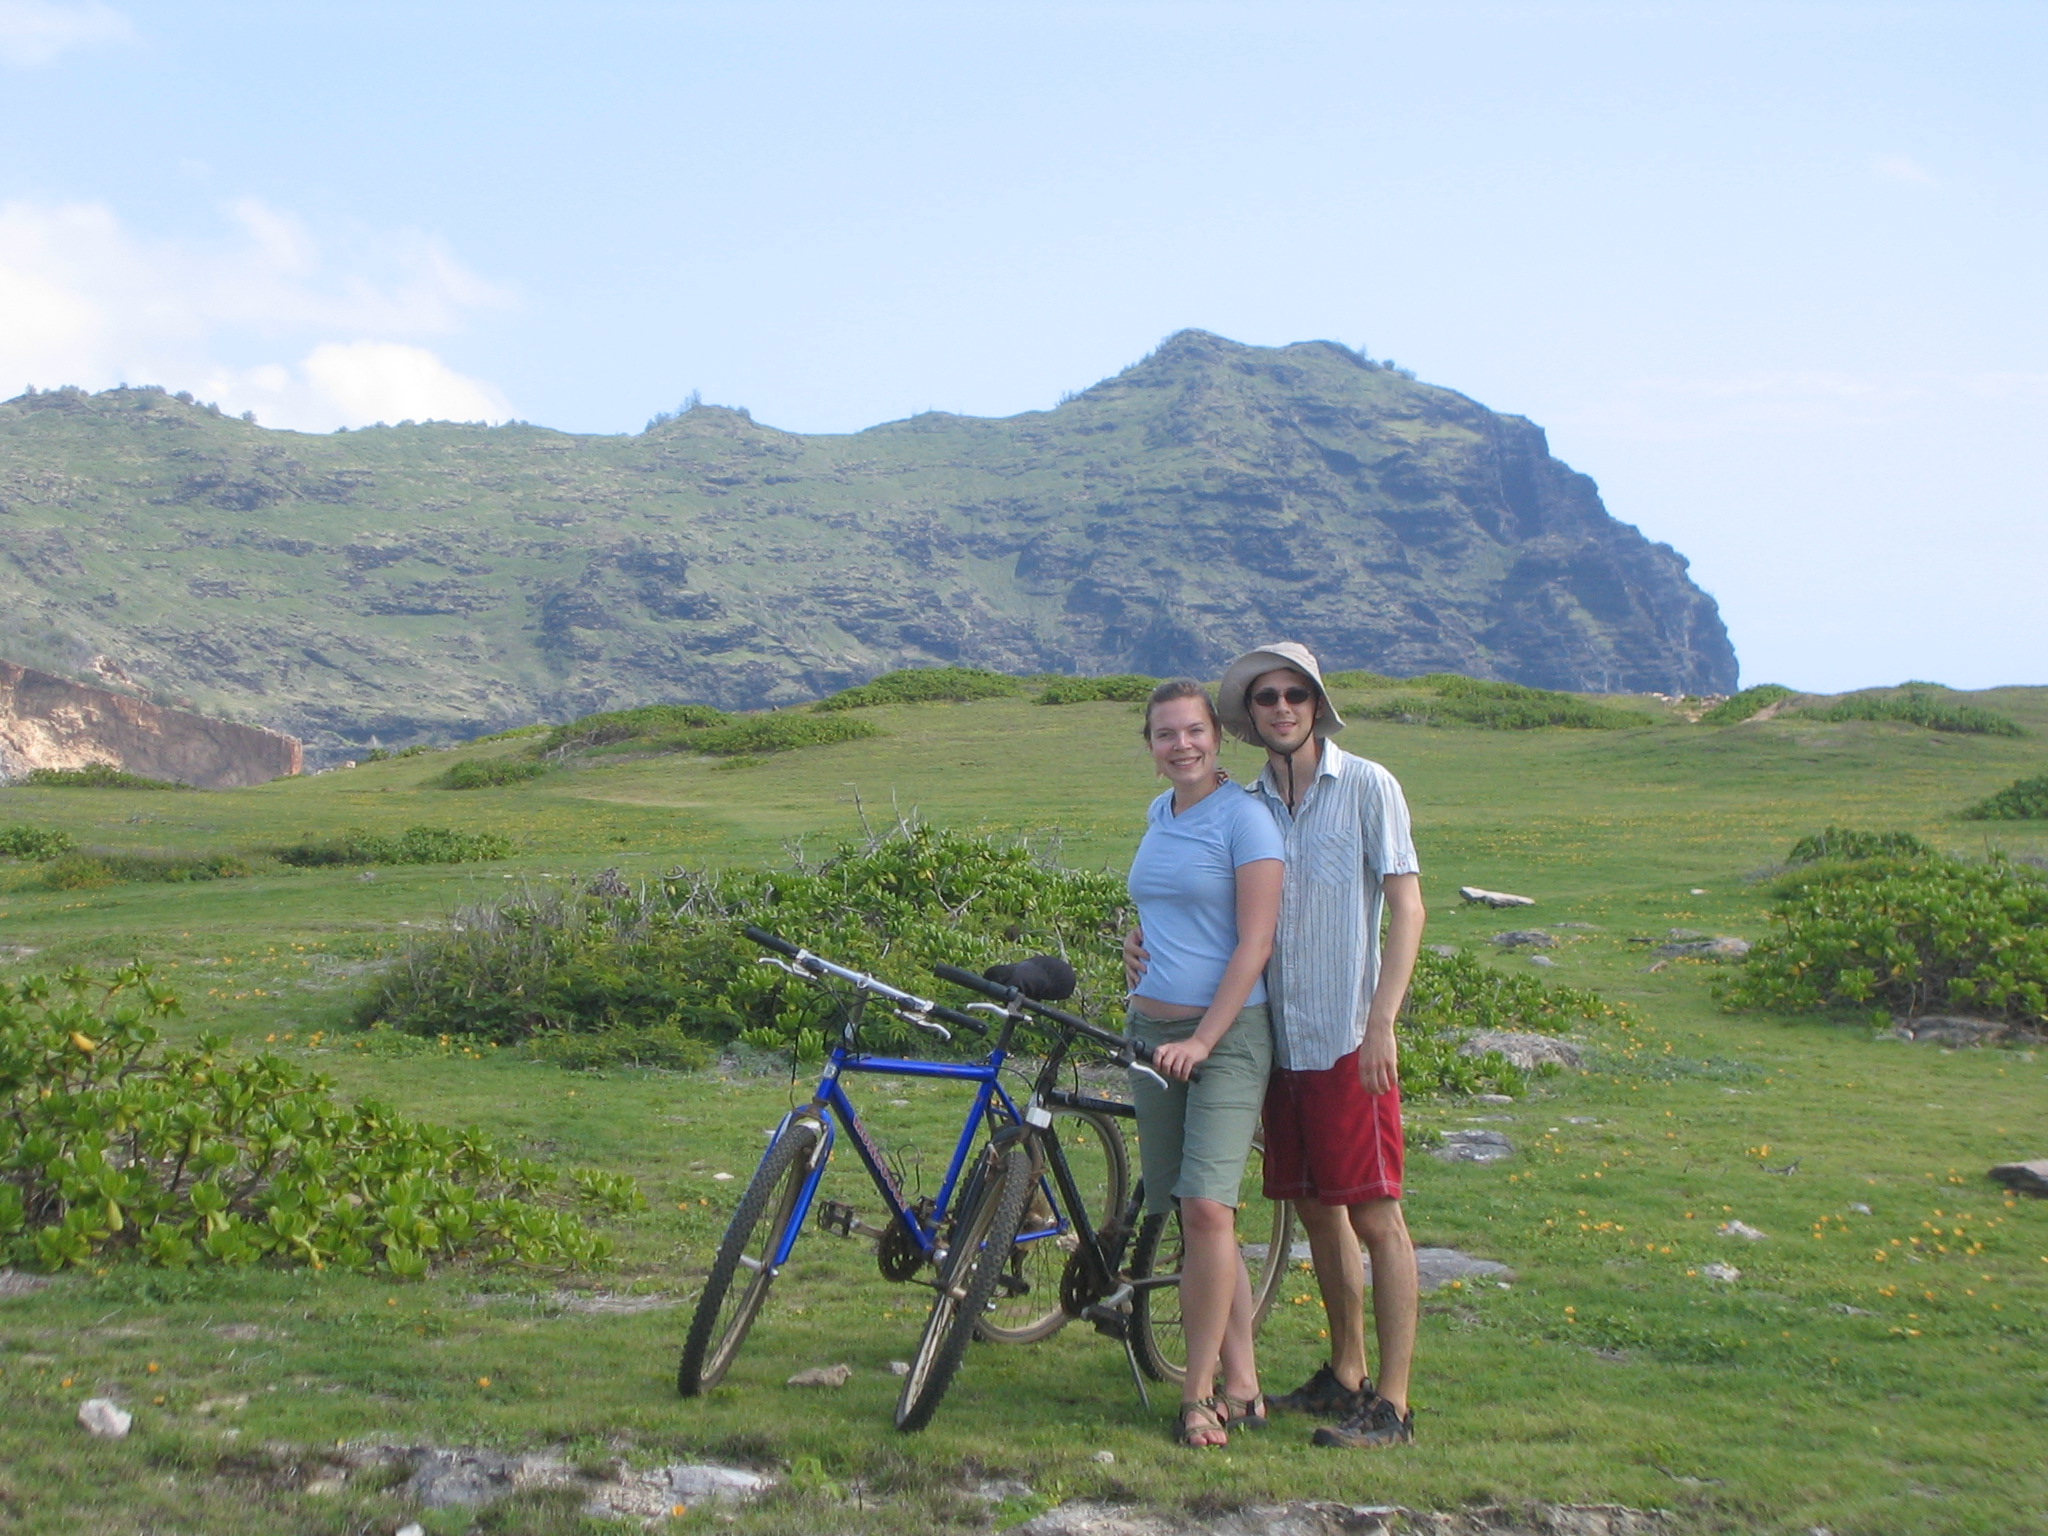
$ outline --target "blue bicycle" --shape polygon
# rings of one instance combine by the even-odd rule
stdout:
[[[723,1379],[793,1251],[815,1202],[819,1227],[846,1237],[873,1237],[882,1276],[907,1283],[944,1269],[956,1211],[981,1208],[980,1185],[999,1161],[989,1149],[1012,1142],[1025,1117],[1000,1079],[1009,1049],[1009,1019],[987,1055],[977,1062],[951,1062],[866,1054],[857,1039],[868,1002],[879,998],[896,1016],[945,1040],[955,1028],[986,1035],[985,1023],[829,960],[758,928],[748,927],[747,937],[774,953],[761,961],[833,990],[839,1013],[835,1038],[812,1098],[783,1118],[739,1202],[712,1263],[682,1351],[677,1387],[683,1396],[697,1396]],[[1079,1098],[1056,1111],[1077,1169],[1062,1188],[1042,1176],[1023,1196],[1024,1212],[988,1290],[971,1313],[975,1334],[996,1342],[1030,1342],[1050,1335],[1067,1321],[1060,1281],[1084,1231],[1068,1208],[1076,1194],[1096,1211],[1123,1212],[1127,1204],[1128,1160],[1117,1118],[1128,1105]],[[848,1097],[847,1078],[861,1073],[973,1083],[974,1093],[940,1186],[931,1198],[912,1198]],[[843,1202],[816,1199],[842,1128],[889,1213],[882,1227],[870,1226]]]

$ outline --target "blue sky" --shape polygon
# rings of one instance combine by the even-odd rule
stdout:
[[[1597,3],[1041,3],[249,4],[0,0],[0,388],[158,381],[302,430],[405,416],[520,417],[576,431],[632,431],[694,390],[792,431],[846,431],[932,407],[993,416],[1043,406],[1129,363],[1184,325],[1263,344],[1329,336],[1545,426],[1556,453],[1599,480],[1611,511],[1683,551],[1729,621],[1747,679],[1833,689],[1919,677],[1965,686],[2048,681],[2048,432],[2047,5],[2017,4]]]

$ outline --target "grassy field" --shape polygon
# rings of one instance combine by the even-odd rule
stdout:
[[[991,701],[872,710],[885,736],[732,766],[673,757],[599,763],[498,790],[430,788],[453,760],[519,752],[516,739],[216,795],[14,788],[0,791],[0,821],[53,825],[98,848],[249,855],[256,875],[217,882],[48,890],[34,865],[0,865],[0,975],[146,959],[181,990],[187,1020],[278,1051],[424,1118],[481,1125],[526,1154],[637,1174],[652,1208],[616,1226],[623,1262],[600,1276],[445,1271],[420,1284],[281,1272],[168,1274],[120,1266],[0,1300],[0,1528],[25,1531],[389,1532],[411,1514],[372,1490],[317,1496],[279,1485],[258,1447],[375,1438],[657,1462],[702,1452],[785,1472],[782,1490],[735,1520],[693,1511],[672,1529],[854,1531],[1006,1525],[1064,1497],[1111,1496],[1177,1504],[1313,1496],[1444,1509],[1477,1500],[1610,1500],[1669,1509],[1703,1531],[1992,1532],[2040,1529],[2048,1497],[2048,1204],[2008,1199],[1982,1175],[1993,1162],[2048,1155],[2048,1064],[2030,1050],[1944,1051],[1876,1039],[1867,1019],[1729,1015],[1712,1001],[1712,963],[1651,964],[1641,942],[1677,927],[1756,936],[1764,923],[1758,882],[1798,836],[1829,824],[1912,831],[1945,850],[2048,855],[2048,823],[1965,823],[1959,808],[2043,767],[2048,689],[1967,695],[2025,724],[2027,738],[1962,737],[1871,721],[1524,733],[1358,725],[1345,743],[1390,765],[1410,790],[1432,906],[1429,940],[1481,949],[1504,927],[1565,924],[1551,973],[1631,1005],[1632,1024],[1592,1032],[1592,1070],[1544,1081],[1511,1107],[1423,1103],[1415,1118],[1449,1129],[1497,1114],[1518,1155],[1487,1167],[1414,1159],[1408,1207],[1418,1238],[1509,1263],[1517,1280],[1429,1295],[1418,1367],[1419,1444],[1395,1455],[1312,1452],[1294,1423],[1201,1457],[1171,1447],[1166,1412],[1141,1409],[1113,1344],[1077,1328],[1030,1349],[976,1348],[932,1430],[910,1439],[890,1429],[891,1361],[914,1347],[921,1293],[886,1285],[865,1246],[809,1236],[725,1387],[698,1403],[675,1398],[672,1368],[693,1287],[762,1138],[795,1093],[784,1075],[568,1074],[509,1053],[364,1038],[345,1027],[363,973],[457,906],[615,866],[628,879],[687,865],[785,861],[897,816],[1024,836],[1075,867],[1123,866],[1152,785],[1130,707]],[[263,850],[356,825],[391,834],[418,823],[506,834],[520,851],[502,864],[290,871]],[[884,1144],[929,1164],[948,1139],[954,1093],[906,1086],[871,1096]],[[1289,1387],[1320,1360],[1320,1313],[1306,1275],[1286,1293],[1261,1342],[1270,1382]],[[72,1421],[79,1400],[99,1393],[136,1409],[137,1433],[120,1443],[89,1442]],[[541,1498],[484,1517],[492,1531],[579,1530],[573,1510]],[[1459,904],[1465,883],[1536,896],[1532,912],[1499,915]],[[856,1374],[838,1393],[785,1388],[792,1371],[844,1360]],[[1032,1489],[991,1508],[964,1490],[995,1475]],[[590,1292],[678,1305],[588,1311]],[[422,1515],[430,1532],[479,1528],[472,1514]],[[1733,1218],[1769,1234],[1755,1243],[1716,1235]]]

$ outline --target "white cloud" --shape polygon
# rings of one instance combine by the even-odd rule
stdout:
[[[336,255],[291,215],[252,199],[229,205],[224,233],[207,240],[148,240],[130,232],[104,204],[0,204],[0,396],[26,385],[102,388],[122,381],[191,389],[233,411],[253,409],[266,424],[315,430],[407,418],[501,419],[510,406],[492,385],[460,375],[418,339],[453,332],[473,310],[508,305],[510,294],[466,269],[439,241],[414,231],[361,237]]]
[[[22,68],[47,65],[64,53],[76,49],[133,42],[136,34],[126,15],[98,0],[0,0],[0,63]]]
[[[1869,170],[1880,179],[1913,185],[1936,185],[1938,179],[1916,160],[1909,156],[1897,153],[1874,156],[1869,161]]]

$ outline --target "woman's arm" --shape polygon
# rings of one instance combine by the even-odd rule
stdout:
[[[1210,1053],[1242,1009],[1271,959],[1281,901],[1285,862],[1276,858],[1251,860],[1235,870],[1235,894],[1238,940],[1216,993],[1193,1035],[1188,1040],[1165,1045],[1157,1051],[1154,1064],[1163,1075],[1183,1082]]]

